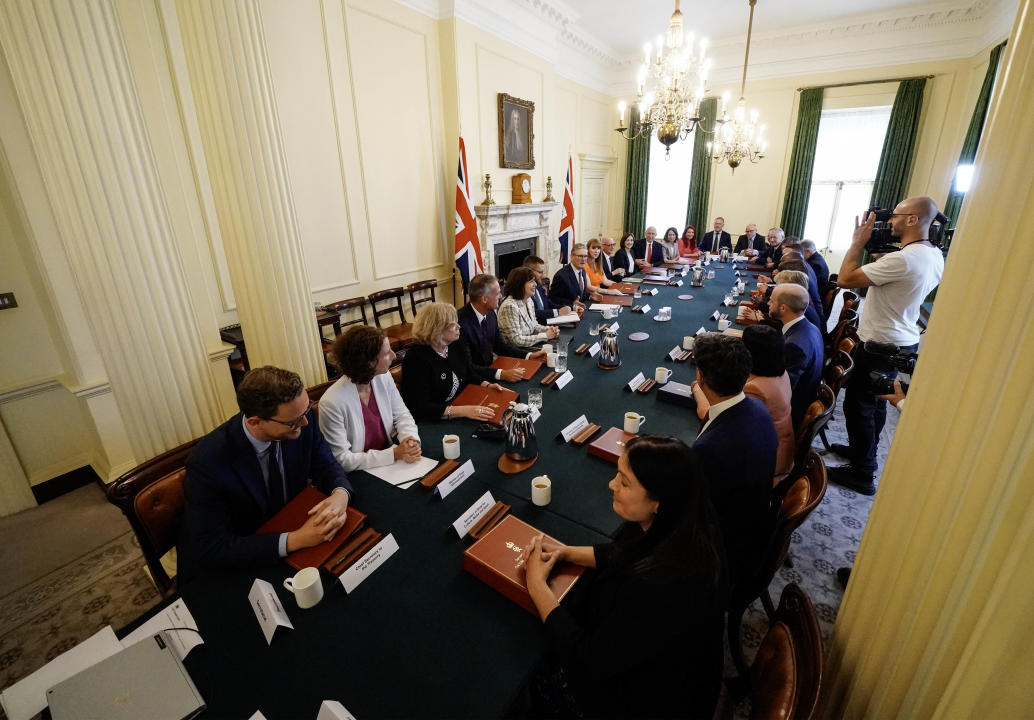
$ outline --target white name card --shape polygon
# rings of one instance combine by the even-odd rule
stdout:
[[[589,425],[589,423],[585,415],[581,415],[580,417],[563,429],[562,429],[560,434],[564,442],[568,442],[575,434]]]
[[[398,545],[392,534],[388,534],[349,568],[341,574],[340,579],[346,593],[350,593],[399,549]]]
[[[587,351],[590,357],[595,357],[599,352],[601,348],[600,343],[596,342]]]
[[[694,334],[698,336],[706,333],[706,331],[704,327],[700,327],[696,333]]]
[[[725,300],[723,300],[723,305],[727,306],[731,306],[736,304],[736,302],[733,298],[729,298]],[[733,292],[735,293],[735,289]]]
[[[652,296],[657,294],[658,290],[656,288],[652,288],[650,289],[642,291],[644,295],[648,295]]]
[[[718,320],[720,315],[719,311],[716,310],[712,316],[711,315],[711,319],[716,321]]]
[[[616,333],[620,328],[620,327],[619,323],[615,322],[609,327],[609,331],[614,332]]]
[[[321,705],[316,720],[357,720],[340,702],[333,700],[324,700]]]
[[[683,286],[683,282],[681,279],[675,281],[675,285],[679,287]]]
[[[251,606],[261,627],[268,644],[270,645],[275,632],[278,627],[285,627],[293,629],[293,625],[289,619],[272,585],[265,580],[255,579],[248,595]]]
[[[460,538],[463,538],[476,523],[495,505],[495,501],[490,491],[482,496],[452,524]]]
[[[740,277],[741,276],[739,270],[738,270],[734,273],[736,277]]]
[[[671,360],[675,360],[677,356],[681,355],[682,351],[681,346],[677,345],[667,354]]]
[[[573,373],[569,370],[554,381],[554,387],[559,390],[566,386],[573,378]]]
[[[647,303],[647,305],[642,306],[642,313],[645,314],[650,311],[650,307]]]
[[[474,473],[474,468],[472,460],[468,459],[465,463],[447,477],[436,487],[436,491],[442,499],[443,499],[464,481]]]
[[[533,423],[537,421],[541,415],[541,413],[538,408],[532,406],[531,411],[531,418]]]
[[[644,381],[645,383],[645,378],[642,372],[639,372],[627,385],[631,391],[635,391]]]

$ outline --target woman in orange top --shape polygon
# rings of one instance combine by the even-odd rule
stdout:
[[[616,283],[605,276],[602,257],[602,244],[600,240],[595,238],[588,241],[587,245],[588,257],[585,268],[591,288],[599,288],[600,294],[621,294],[618,290],[611,291],[604,289]]]
[[[695,260],[701,256],[701,252],[699,251],[696,239],[696,232],[695,227],[691,225],[687,225],[678,243],[678,251],[679,257],[687,257]]]

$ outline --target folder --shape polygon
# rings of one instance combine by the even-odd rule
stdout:
[[[505,370],[520,368],[525,369],[524,379],[528,380],[540,369],[544,363],[540,360],[532,360],[502,356],[500,356],[489,366],[494,369]]]
[[[479,405],[491,408],[495,414],[488,422],[501,424],[503,413],[511,401],[516,401],[519,397],[519,393],[506,389],[497,390],[490,387],[473,384],[468,384],[450,404],[452,406]]]
[[[298,570],[308,567],[324,567],[329,559],[349,540],[352,535],[365,526],[367,516],[349,504],[345,523],[338,531],[332,540],[321,543],[315,546],[298,550],[287,555],[286,562]],[[256,531],[256,534],[281,533],[294,531],[303,525],[308,518],[308,511],[328,496],[311,485],[305,488]]]

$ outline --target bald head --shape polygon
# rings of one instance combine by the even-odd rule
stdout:
[[[931,198],[926,196],[908,198],[898,204],[894,212],[897,214],[908,214],[915,215],[918,219],[918,224],[925,229],[932,223],[938,213],[938,208],[935,201]]]
[[[900,240],[902,246],[918,241],[927,240],[930,226],[939,212],[937,206],[932,198],[924,196],[906,198],[896,206],[888,223],[891,228],[892,235]]]
[[[796,284],[781,284],[774,287],[771,298],[770,306],[783,306],[793,315],[789,317],[781,317],[784,323],[788,320],[804,313],[809,304],[809,295],[806,289]]]

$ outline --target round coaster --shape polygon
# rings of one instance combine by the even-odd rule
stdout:
[[[643,332],[633,332],[628,335],[628,339],[635,342],[648,340],[647,339],[651,336],[647,333]]]
[[[678,296],[678,299],[683,300],[692,300],[694,296],[687,294],[683,294]]]
[[[498,458],[497,466],[500,471],[506,474],[517,474],[531,467],[537,460],[537,456],[530,460],[521,462],[513,460],[504,453]]]

